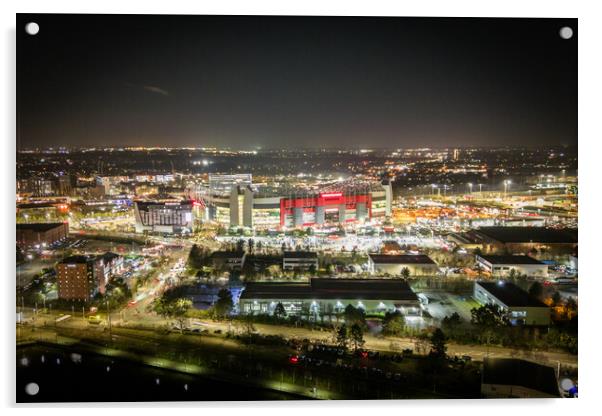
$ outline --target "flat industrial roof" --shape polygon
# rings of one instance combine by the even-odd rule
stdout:
[[[247,255],[245,261],[246,263],[269,264],[280,264],[282,261],[282,256],[272,255]]]
[[[89,257],[82,255],[75,255],[64,258],[58,263],[60,264],[83,264],[87,263],[93,259]]]
[[[554,369],[551,367],[534,363],[530,361],[508,358],[485,358],[484,361],[482,384],[486,384],[509,385],[520,386],[535,390],[540,391],[553,396],[559,396],[559,391]]]
[[[65,225],[65,223],[16,223],[16,230],[28,230],[40,232],[49,230],[60,227]]]
[[[506,264],[529,265],[543,265],[545,264],[529,256],[525,255],[479,255],[479,257],[485,260],[491,264]]]
[[[314,259],[318,257],[316,252],[304,251],[284,251],[283,256],[285,258],[310,258]]]
[[[59,204],[63,204],[66,202],[44,202],[42,203],[23,203],[17,204],[17,208],[20,209],[26,209],[45,208],[55,208]]]
[[[493,282],[478,281],[474,283],[480,286],[508,307],[537,307],[548,308],[548,306],[514,284],[510,282],[501,281]]]
[[[238,258],[242,258],[246,252],[242,251],[214,251],[210,256],[210,258],[215,259],[221,259]]]
[[[435,265],[436,264],[431,258],[426,255],[422,254],[416,255],[397,255],[375,254],[368,254],[374,263],[385,264],[431,264]]]
[[[306,283],[270,283],[262,282],[248,283],[240,298],[243,299],[343,299],[378,300],[418,301],[417,296],[405,281],[397,279],[348,279],[314,278]]]
[[[560,229],[556,229],[540,227],[527,227],[514,226],[510,227],[480,227],[477,232],[503,243],[557,243],[576,244],[578,241],[578,230],[573,228]]]

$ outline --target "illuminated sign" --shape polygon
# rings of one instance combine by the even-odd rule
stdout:
[[[343,194],[341,193],[324,193],[319,195],[321,196],[319,197],[326,198],[339,198],[343,196]]]

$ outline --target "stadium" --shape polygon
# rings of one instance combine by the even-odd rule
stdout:
[[[245,227],[259,229],[286,229],[319,226],[317,227],[354,223],[365,223],[375,219],[382,219],[391,215],[392,189],[390,183],[355,181],[327,183],[305,188],[282,186],[259,186],[252,183],[249,174],[244,175],[210,175],[209,186],[197,187],[196,196],[205,208],[204,219],[216,222],[226,227]]]

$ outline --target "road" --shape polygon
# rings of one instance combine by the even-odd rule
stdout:
[[[57,260],[55,257],[51,259],[39,259],[29,260],[21,264],[16,266],[17,287],[23,287],[28,285],[35,276],[42,272],[43,268],[52,268]]]
[[[447,353],[451,356],[460,356],[467,355],[476,361],[482,361],[485,357],[500,358],[520,358],[547,365],[556,366],[559,362],[562,366],[577,367],[578,361],[577,355],[554,351],[528,351],[499,346],[467,345],[447,343]],[[327,343],[333,343],[333,335],[331,331],[263,324],[254,324],[255,331],[264,335],[271,335],[282,336],[288,339],[308,339],[312,341]],[[367,334],[364,336],[365,342],[365,348],[371,350],[399,352],[404,349],[411,349],[417,353],[427,353],[428,346],[423,345],[412,338],[390,337],[378,337]],[[128,328],[164,328],[168,325],[169,321],[155,314],[146,312],[141,312],[137,314],[131,314],[124,322],[117,313],[112,314],[112,320],[115,328],[123,327]],[[219,330],[223,336],[230,331],[236,333],[243,333],[242,325],[232,322],[231,323],[196,319],[190,319],[193,328],[206,329],[212,332]],[[60,323],[60,327],[74,329],[85,330],[93,326],[79,316],[74,316],[69,319]],[[48,323],[52,323],[57,315],[39,315],[34,325],[41,327]],[[421,346],[425,347],[424,351],[420,351]]]

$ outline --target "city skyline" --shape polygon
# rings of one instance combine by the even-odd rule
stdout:
[[[17,128],[19,148],[59,146],[145,146],[263,148],[367,147],[377,148],[572,145],[576,144],[576,44],[577,19],[344,18],[323,17],[17,15],[19,28],[29,21],[40,23],[40,33],[34,36],[18,31],[20,48],[17,62],[19,95]],[[572,26],[575,36],[567,41],[557,33],[564,25]]]
[[[15,229],[15,394],[17,403],[314,400],[423,400],[579,397],[579,173],[577,133],[577,23],[576,19],[21,14],[17,15]]]

